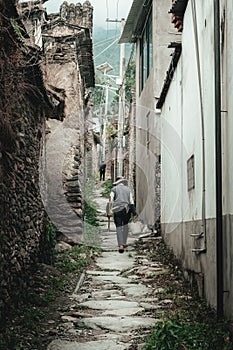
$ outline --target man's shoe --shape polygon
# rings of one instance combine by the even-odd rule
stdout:
[[[118,249],[119,253],[124,253],[124,246],[122,245],[120,246],[119,247],[119,251]]]

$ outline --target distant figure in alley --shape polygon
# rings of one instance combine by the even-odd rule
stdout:
[[[99,168],[100,180],[101,182],[101,180],[105,181],[105,176],[106,166],[105,162],[102,162],[102,163]]]
[[[115,183],[113,183],[113,187],[110,193],[109,203],[109,207],[113,214],[114,222],[116,226],[117,240],[119,249],[119,253],[123,253],[125,248],[127,247],[128,229],[128,224],[132,214],[136,220],[137,215],[132,194],[129,187],[128,188],[128,183],[126,179],[120,177],[117,178]]]

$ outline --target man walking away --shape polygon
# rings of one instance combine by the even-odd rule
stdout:
[[[103,161],[99,168],[100,178],[100,182],[101,180],[105,181],[105,175],[106,165]]]
[[[109,204],[110,202],[110,207],[113,213],[114,222],[116,226],[117,236],[117,240],[119,249],[119,253],[123,253],[125,248],[127,247],[128,229],[128,224],[132,213],[136,220],[137,217],[132,194],[129,187],[128,188],[128,183],[126,179],[119,177],[113,185],[114,185],[110,193]]]

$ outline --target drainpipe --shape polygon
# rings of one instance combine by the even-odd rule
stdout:
[[[217,314],[219,318],[223,317],[223,243],[222,220],[222,153],[222,139],[221,132],[222,128],[221,121],[221,77],[220,46],[220,5],[219,0],[214,0],[214,53],[215,75],[215,148],[216,170],[216,246],[217,288]]]
[[[197,70],[199,90],[200,110],[201,127],[202,147],[202,231],[195,234],[190,235],[196,239],[204,238],[204,247],[196,249],[192,249],[192,252],[195,252],[197,254],[206,253],[207,248],[206,243],[206,162],[205,139],[205,120],[203,102],[203,97],[201,75],[201,69],[200,54],[199,49],[198,34],[197,13],[196,9],[195,0],[191,0],[192,12],[193,24],[194,32],[195,48],[197,64]]]

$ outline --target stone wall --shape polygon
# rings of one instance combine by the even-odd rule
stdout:
[[[22,22],[18,21],[14,1],[2,1],[3,5],[1,10],[0,23],[2,41],[0,55],[0,72],[1,76],[0,89],[0,201],[0,288],[0,318],[4,317],[6,312],[21,298],[25,289],[28,274],[38,260],[42,258],[43,247],[40,242],[45,241],[47,220],[40,196],[38,168],[42,138],[44,132],[45,116],[49,111],[49,104],[43,84],[42,74],[38,64],[39,57],[37,52],[22,44],[16,28],[23,28]],[[9,24],[8,17],[14,17],[15,21],[11,27]]]
[[[43,65],[44,77],[46,85],[64,91],[64,120],[58,124],[50,123],[50,134],[47,138],[44,150],[44,163],[49,170],[43,180],[47,181],[46,189],[49,194],[44,197],[46,210],[59,231],[61,237],[70,242],[77,243],[83,240],[82,227],[84,212],[84,193],[86,152],[90,151],[91,145],[89,131],[90,127],[86,121],[89,117],[89,110],[85,89],[94,84],[94,71],[92,51],[92,43],[90,30],[92,25],[92,8],[87,0],[82,6],[64,2],[60,9],[60,13],[49,16],[49,22],[43,27],[43,46],[45,59]]]
[[[75,3],[68,4],[68,2],[64,1],[60,8],[60,15],[61,19],[71,24],[81,26],[87,28],[91,31],[92,31],[93,23],[93,7],[92,7],[90,2],[87,0],[81,6],[81,3],[73,4]]]
[[[45,54],[49,68],[42,73],[39,63],[44,58],[35,41],[30,35],[38,34],[31,25],[30,21],[36,20],[39,29],[44,19],[43,1],[37,1],[38,8],[28,2],[23,5],[20,20],[13,0],[2,0],[0,14],[0,40],[1,44],[0,59],[0,207],[0,318],[4,319],[6,314],[25,294],[27,283],[27,277],[38,261],[50,262],[50,237],[51,223],[48,219],[48,214],[57,215],[61,221],[66,222],[65,232],[82,233],[84,175],[85,133],[85,123],[83,110],[85,87],[93,85],[94,79],[92,72],[93,68],[90,33],[71,24],[66,23],[65,28],[70,34],[53,45],[55,36],[52,27],[59,31],[62,37],[64,25],[60,18],[48,27],[47,38],[50,34],[51,58]],[[82,12],[87,27],[92,25],[91,8],[87,0],[83,5]],[[55,118],[58,125],[46,137],[45,119]],[[45,208],[49,196],[46,181],[58,186],[52,196],[50,206]],[[78,66],[86,60],[88,67],[89,76],[82,77]],[[53,167],[49,169],[46,154],[50,146]],[[65,220],[60,214],[65,212],[63,204],[60,200],[60,195],[64,198],[67,209]],[[26,34],[25,27],[21,19],[25,21],[25,14],[31,15],[25,23],[30,33]],[[53,83],[45,89],[44,82],[45,77],[48,83]],[[56,103],[52,106],[46,91]],[[70,215],[76,219],[75,223],[68,220]],[[76,33],[81,33],[81,42]],[[59,110],[59,116],[52,114]],[[82,42],[88,51],[83,50]],[[14,18],[9,23],[8,18]],[[70,163],[65,169],[66,162]],[[51,51],[55,45],[55,52]],[[78,51],[82,51],[78,58]]]
[[[27,33],[31,33],[28,36],[27,40],[29,44],[33,46],[35,45],[41,48],[42,48],[42,25],[46,22],[46,18],[47,16],[46,11],[43,7],[43,0],[39,0],[32,2],[33,1],[23,2],[17,2],[17,11],[21,19],[22,19]]]

